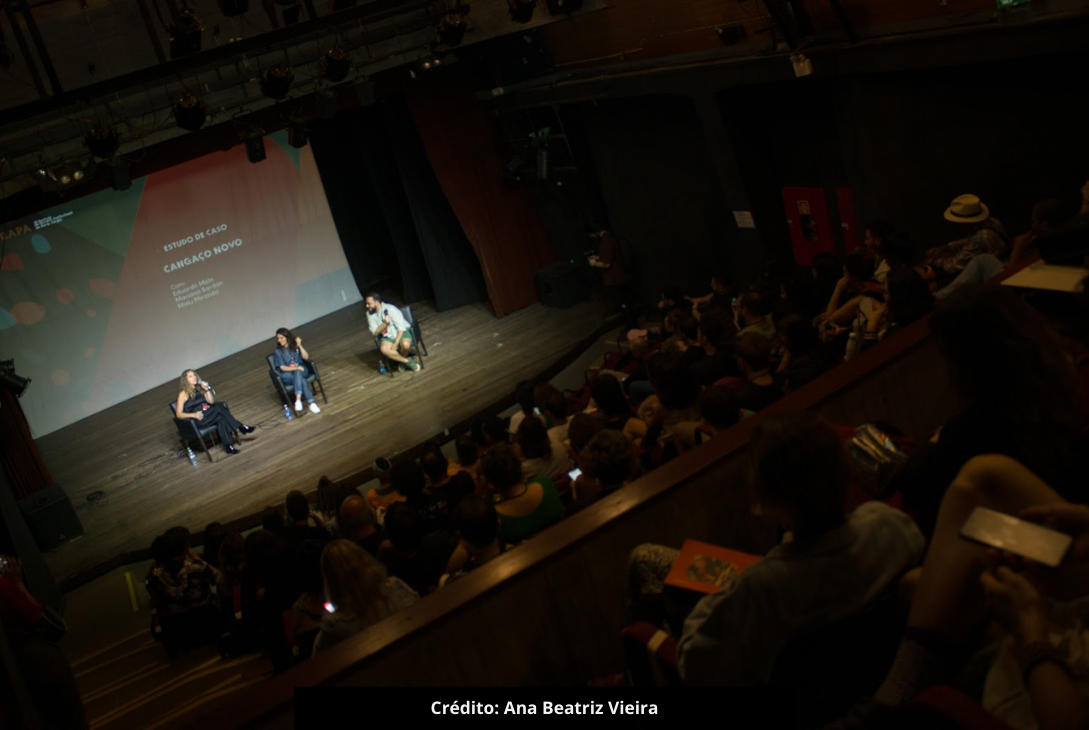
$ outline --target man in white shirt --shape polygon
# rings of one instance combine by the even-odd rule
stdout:
[[[375,292],[367,295],[365,301],[368,328],[373,336],[379,340],[381,354],[390,360],[397,362],[402,370],[406,366],[416,372],[422,368],[409,353],[413,343],[410,326],[397,306],[382,302],[379,294]]]

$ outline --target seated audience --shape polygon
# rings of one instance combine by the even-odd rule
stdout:
[[[863,253],[856,252],[848,256],[844,268],[844,275],[838,282],[828,303],[823,320],[827,326],[846,326],[856,317],[860,308],[866,300],[881,299],[882,286],[873,280],[874,261]]]
[[[702,309],[718,308],[729,311],[732,305],[733,290],[730,283],[731,278],[726,271],[714,272],[711,278],[710,285],[711,290],[708,294],[697,297],[685,297],[695,311]]]
[[[875,265],[873,279],[879,283],[884,283],[890,268],[890,264],[887,259],[886,246],[893,236],[893,227],[890,223],[883,221],[874,221],[867,225],[864,231],[863,249],[865,253],[873,258]]]
[[[569,514],[577,511],[610,494],[625,485],[637,472],[637,465],[634,450],[630,441],[615,431],[603,430],[594,436],[581,453],[579,462],[582,473],[572,487],[574,498],[568,509]]]
[[[372,555],[377,556],[379,548],[387,538],[385,531],[379,528],[375,512],[363,498],[356,495],[346,498],[341,506],[338,520],[339,534],[340,538],[354,542]]]
[[[496,445],[483,457],[481,465],[481,476],[484,483],[498,498],[496,507],[500,522],[499,539],[508,544],[519,543],[560,520],[563,514],[563,507],[558,493],[550,480],[540,476],[528,481],[524,480],[520,461],[512,448],[505,445]]]
[[[448,460],[437,443],[429,443],[420,457],[420,468],[426,477],[427,481],[419,497],[409,502],[421,515],[425,523],[425,529],[448,529],[450,517],[453,510],[463,497],[475,490],[475,482],[467,473],[461,472],[450,473]]]
[[[265,508],[262,512],[262,529],[274,534],[279,535],[286,526],[283,514],[279,509],[270,506]]]
[[[316,654],[358,633],[418,600],[419,596],[400,579],[387,576],[381,564],[362,548],[346,540],[336,540],[326,545],[321,557],[321,568],[328,600],[333,610],[323,616],[320,630],[314,642],[312,651]]]
[[[963,237],[944,245],[932,248],[927,251],[927,263],[942,272],[955,275],[962,272],[971,259],[981,254],[989,254],[1000,257],[1005,253],[1009,245],[1007,234],[1001,222],[990,215],[989,208],[975,195],[967,194],[956,197],[945,211],[945,219],[956,224],[963,229]]]
[[[190,546],[190,533],[185,527],[175,527],[167,531],[153,542],[152,549],[153,562],[147,577],[147,586],[157,609],[165,614],[188,611],[202,607],[216,605],[215,587],[219,576],[216,569],[195,555]]]
[[[1084,599],[1074,603],[1051,603],[1075,601],[1089,595],[1089,507],[1066,503],[1057,492],[1021,464],[1005,456],[987,455],[968,460],[944,494],[933,539],[914,587],[907,627],[894,663],[872,702],[858,708],[844,726],[885,727],[890,717],[889,709],[909,703],[919,692],[932,684],[954,682],[984,638],[987,625],[993,617],[1008,631],[991,657],[982,697],[984,708],[1012,727],[1083,728],[1089,721],[1089,705],[1077,679],[1089,676],[1089,659],[1082,649],[1082,622],[1089,617]],[[1060,568],[1025,570],[1031,566],[1018,562],[996,568],[987,548],[959,536],[966,519],[978,505],[1047,524],[1076,538]],[[1077,496],[1084,501],[1089,495],[1084,485]]]
[[[708,309],[700,320],[698,329],[699,335],[698,342],[704,357],[689,357],[686,351],[681,360],[687,363],[691,380],[699,386],[708,386],[725,376],[736,373],[736,367],[731,352],[731,344],[735,336],[736,328],[723,309]],[[743,296],[758,296],[752,293]],[[770,315],[766,318],[770,326]]]
[[[553,425],[548,429],[549,437],[562,444],[566,444],[569,424],[567,400],[559,390],[554,390],[545,397],[542,406],[542,410]]]
[[[735,346],[737,360],[741,373],[741,377],[728,377],[719,381],[716,385],[723,385],[735,391],[740,407],[756,413],[777,400],[782,394],[773,377],[770,364],[771,340],[755,331],[751,331],[738,336]]]
[[[788,391],[801,387],[832,368],[834,363],[828,352],[827,346],[821,340],[815,328],[806,320],[801,317],[792,315],[781,320],[779,326],[779,340],[781,347],[781,357],[776,372],[783,390]]]
[[[480,450],[477,444],[469,434],[463,434],[455,440],[455,450],[457,461],[449,464],[448,469],[451,476],[459,472],[463,472],[469,475],[475,483],[479,464]]]
[[[294,645],[298,650],[298,655],[303,658],[311,656],[314,642],[321,627],[322,620],[326,612],[324,607],[325,597],[321,568],[321,557],[326,541],[313,540],[302,543],[300,547],[299,578],[302,592],[291,608],[291,622]]]
[[[393,467],[390,461],[382,456],[374,461],[374,477],[379,480],[379,485],[367,491],[365,496],[367,501],[373,509],[383,511],[394,503],[405,501],[406,495],[398,492],[392,481],[392,473]]]
[[[568,430],[568,444],[570,452],[577,456],[601,428],[601,422],[589,413],[576,413],[570,420]]]
[[[448,562],[448,572],[439,583],[443,585],[462,577],[478,567],[485,564],[505,551],[505,546],[498,538],[499,520],[493,501],[471,494],[460,502],[455,512],[454,521],[457,527],[458,545]]]
[[[546,477],[554,482],[563,478],[573,466],[565,445],[548,430],[540,419],[525,419],[519,428],[516,441],[521,453],[523,475],[527,480],[539,475]]]
[[[970,457],[993,452],[1013,457],[1038,474],[1063,495],[1080,485],[1077,467],[1083,466],[1081,432],[1086,420],[1081,408],[1079,377],[1047,321],[1008,287],[986,287],[967,289],[943,303],[928,320],[962,410],[943,425],[927,445],[919,447],[892,484],[904,494],[905,503],[927,535],[931,531],[944,490]]]
[[[596,413],[602,428],[620,431],[638,445],[646,435],[646,423],[635,417],[629,404],[617,379],[610,375],[600,375],[591,384],[591,393],[593,402],[597,409]]]
[[[388,537],[380,548],[378,557],[385,566],[390,575],[400,578],[421,596],[428,594],[437,587],[440,578],[456,545],[456,540],[451,533],[444,531],[426,532],[425,523],[418,512],[407,503],[400,503],[392,506],[386,516],[385,531]]]
[[[739,297],[735,315],[735,322],[737,326],[739,335],[745,332],[756,332],[770,338],[775,337],[775,330],[771,315],[771,303],[764,296],[752,291],[743,294]]]
[[[516,435],[519,426],[525,418],[536,415],[535,410],[536,406],[534,394],[534,387],[529,381],[523,380],[518,383],[516,387],[516,396],[519,407],[519,410],[511,416],[508,426],[509,436],[512,437]]]
[[[778,655],[793,639],[861,612],[896,585],[901,575],[916,564],[923,551],[923,538],[909,517],[879,502],[870,502],[845,516],[850,467],[844,444],[834,427],[813,412],[771,415],[755,427],[750,440],[752,493],[763,514],[777,518],[792,537],[771,550],[761,561],[749,567],[723,589],[702,599],[686,621],[677,649],[678,667],[687,684],[760,685],[768,683]]]
[[[222,524],[218,522],[211,522],[205,528],[203,532],[203,547],[201,555],[201,559],[213,567],[218,569],[219,565],[219,551],[222,543],[227,534]]]
[[[934,306],[935,300],[926,283],[918,273],[910,267],[898,266],[890,271],[886,279],[886,292],[885,303],[874,306],[863,324],[861,318],[855,323],[863,341],[863,348],[868,347],[880,341],[929,314]]]
[[[280,536],[289,543],[297,546],[308,540],[314,540],[325,543],[333,538],[320,516],[310,510],[310,506],[305,495],[300,490],[294,490],[287,495],[285,502],[285,507],[290,523],[281,531]]]

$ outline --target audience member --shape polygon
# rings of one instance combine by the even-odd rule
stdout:
[[[685,297],[694,310],[717,308],[729,311],[732,305],[732,293],[731,278],[728,272],[718,271],[712,275],[710,283],[711,293],[697,297]]]
[[[332,535],[325,526],[320,516],[310,510],[310,505],[305,495],[300,490],[293,490],[287,496],[285,502],[285,509],[290,522],[280,533],[281,537],[287,542],[297,546],[308,540],[315,540],[323,543],[332,539]]]
[[[717,383],[733,390],[737,395],[740,407],[748,411],[756,412],[776,401],[782,394],[773,377],[770,364],[771,340],[755,331],[751,331],[738,336],[735,347],[741,375],[724,378]]]
[[[262,528],[271,533],[278,535],[282,532],[286,525],[283,514],[279,509],[270,506],[265,508],[262,513]]]
[[[517,435],[517,444],[521,452],[523,476],[528,479],[538,476],[546,477],[554,482],[563,478],[572,467],[571,460],[568,455],[566,446],[548,430],[540,419],[527,419],[522,422]]]
[[[481,475],[484,482],[498,497],[496,508],[500,521],[500,539],[509,544],[519,543],[559,520],[563,514],[563,507],[559,495],[551,481],[545,477],[537,477],[527,482],[522,475],[521,463],[513,449],[506,445],[496,445],[482,458]]]
[[[637,465],[634,450],[630,441],[615,431],[603,430],[594,436],[581,453],[579,462],[582,473],[572,487],[574,498],[568,509],[569,514],[577,511],[610,494],[625,485],[637,472]]]
[[[792,639],[858,614],[895,587],[901,574],[916,564],[923,551],[924,539],[909,517],[880,502],[869,502],[845,516],[850,467],[846,451],[837,431],[812,411],[769,416],[754,428],[750,441],[752,455],[751,480],[754,497],[763,514],[777,518],[792,538],[785,541],[719,591],[701,600],[686,621],[677,649],[678,667],[687,684],[760,685],[768,683],[777,656]]]
[[[682,355],[682,361],[687,362],[691,380],[699,386],[708,386],[725,376],[736,372],[736,367],[731,354],[731,344],[736,328],[725,311],[720,309],[707,309],[700,320],[698,330],[698,342],[704,357],[689,357],[691,350]],[[768,319],[770,325],[770,315]]]
[[[934,307],[935,300],[926,283],[914,269],[904,266],[897,266],[891,270],[886,279],[886,302],[874,307],[865,321],[859,320],[856,325],[863,340],[863,348],[872,345],[929,314]]]
[[[523,420],[530,416],[534,416],[536,405],[534,395],[534,387],[529,381],[523,380],[518,383],[516,387],[516,396],[519,407],[519,410],[511,416],[508,427],[509,434],[512,438],[517,432],[518,428]]]
[[[211,522],[205,528],[203,532],[203,549],[201,555],[202,560],[215,568],[219,568],[219,551],[222,543],[227,534],[222,524],[218,522]]]
[[[809,382],[830,369],[834,363],[828,352],[827,347],[821,340],[814,327],[806,320],[798,316],[789,316],[780,321],[778,329],[781,349],[781,357],[776,373],[783,391],[794,390]]]
[[[559,390],[554,390],[545,397],[542,406],[542,410],[553,424],[548,430],[549,436],[561,444],[566,444],[569,425],[567,400]]]
[[[374,463],[374,477],[379,480],[379,485],[367,491],[365,497],[368,503],[376,511],[380,510],[384,513],[393,503],[406,501],[407,496],[397,490],[392,479],[393,466],[389,460],[380,456]]]
[[[568,443],[571,453],[578,454],[601,428],[601,422],[590,414],[585,412],[576,414],[570,419],[568,430]]]
[[[982,254],[989,254],[999,257],[1005,252],[1009,244],[1006,232],[1000,221],[990,215],[989,208],[975,195],[967,194],[956,197],[945,211],[945,219],[958,225],[965,229],[964,237],[941,246],[932,248],[927,251],[927,263],[940,271],[950,274],[960,273],[973,257]]]
[[[387,538],[385,531],[379,528],[374,510],[369,506],[364,498],[355,495],[345,499],[341,506],[338,520],[339,534],[340,538],[352,541],[374,556],[377,556],[379,548]]]
[[[889,263],[886,258],[886,246],[893,234],[893,226],[885,221],[874,221],[867,225],[864,230],[863,248],[865,252],[873,258],[875,265],[873,279],[880,283],[884,283],[890,268]]]
[[[455,512],[455,521],[459,543],[451,557],[448,566],[448,572],[441,582],[442,586],[466,575],[473,570],[493,559],[505,551],[505,546],[498,538],[499,520],[494,503],[488,499],[471,494],[460,502]]]
[[[421,596],[426,595],[436,588],[457,542],[451,533],[444,531],[426,532],[426,525],[418,512],[411,507],[411,503],[399,503],[391,506],[386,516],[385,529],[388,538],[379,549],[379,558],[391,575],[401,579]]]
[[[348,540],[336,540],[326,545],[321,557],[321,566],[327,597],[332,609],[323,616],[320,630],[314,642],[312,651],[316,654],[358,633],[418,600],[419,596],[404,582],[394,577],[387,577],[385,570],[379,562],[363,549]]]
[[[452,463],[447,467],[451,475],[458,472],[463,472],[469,475],[475,483],[479,464],[480,449],[472,437],[464,433],[455,440],[456,463]]]
[[[165,614],[189,611],[204,606],[214,606],[216,602],[215,588],[218,577],[216,569],[195,555],[190,546],[190,533],[185,527],[173,527],[155,540],[152,546],[153,563],[147,577],[147,587],[157,609]]]
[[[770,338],[775,337],[775,330],[771,315],[771,304],[766,298],[755,292],[746,292],[739,297],[735,315],[735,322],[739,331],[737,335],[747,332],[756,332]]]
[[[1085,422],[1080,405],[1078,375],[1046,320],[1006,286],[964,290],[942,304],[930,318],[930,327],[961,405],[961,412],[947,421],[928,445],[918,448],[892,486],[899,488],[925,534],[930,532],[945,488],[971,456],[990,453],[1005,454],[1023,463],[1063,494],[1079,483],[1075,466],[1080,466],[1080,434]]]
[[[418,498],[408,501],[422,517],[427,531],[448,529],[451,513],[461,499],[474,491],[475,483],[468,474],[460,471],[451,476],[448,461],[437,444],[431,443],[426,446],[420,458],[420,468],[428,480]]]
[[[646,435],[647,428],[646,423],[634,416],[618,380],[612,375],[601,375],[591,383],[591,394],[597,410],[596,414],[603,428],[620,431],[634,443],[639,444]]]

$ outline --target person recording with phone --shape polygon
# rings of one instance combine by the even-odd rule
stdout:
[[[180,382],[180,389],[176,401],[175,416],[180,419],[195,419],[203,426],[215,425],[221,443],[228,454],[236,454],[240,451],[235,447],[233,434],[237,431],[243,434],[251,434],[256,428],[242,423],[233,417],[226,405],[215,401],[214,391],[206,381],[202,380],[196,371],[190,369],[183,372]]]
[[[399,307],[384,303],[377,292],[372,292],[365,297],[368,330],[379,342],[380,351],[383,356],[398,363],[399,370],[407,368],[418,372],[422,368],[411,354],[411,349],[414,344],[410,327]]]

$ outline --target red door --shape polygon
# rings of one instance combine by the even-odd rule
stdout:
[[[830,222],[825,194],[822,188],[783,188],[782,193],[786,218],[789,225],[795,260],[798,265],[809,266],[817,253],[835,253],[835,240]]]
[[[840,218],[845,252],[849,254],[860,248],[862,241],[862,232],[858,227],[852,196],[849,188],[836,188],[837,206]]]

